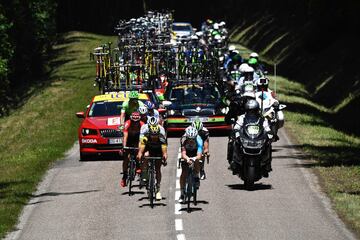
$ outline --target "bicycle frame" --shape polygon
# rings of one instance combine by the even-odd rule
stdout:
[[[154,206],[155,192],[155,173],[156,175],[155,165],[156,161],[161,160],[162,160],[162,157],[145,157],[146,160],[148,160],[148,177],[149,175],[148,183],[148,187],[147,185],[148,190],[148,194],[151,208],[155,207]]]

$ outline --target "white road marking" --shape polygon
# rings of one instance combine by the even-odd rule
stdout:
[[[177,234],[177,240],[186,240],[185,235],[183,234]]]
[[[175,219],[175,227],[176,231],[182,231],[183,229],[183,224],[182,219]]]
[[[180,211],[181,207],[181,204],[177,203],[175,203],[175,214],[177,215],[179,215],[183,212]]]
[[[179,169],[177,169],[176,173],[176,177],[179,178],[180,178],[181,172],[182,172],[181,168]]]
[[[176,189],[180,189],[180,179],[177,179],[176,182]]]

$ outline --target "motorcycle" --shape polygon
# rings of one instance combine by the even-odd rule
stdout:
[[[271,170],[271,156],[272,148],[271,144],[272,135],[266,132],[263,126],[264,119],[261,116],[256,119],[245,117],[243,126],[239,130],[235,132],[235,139],[234,152],[231,164],[230,165],[234,175],[238,175],[244,182],[246,188],[251,189],[256,181],[260,180],[263,177],[268,177],[268,174]]]

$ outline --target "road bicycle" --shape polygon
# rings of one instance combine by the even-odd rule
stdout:
[[[136,173],[136,157],[138,149],[139,148],[133,147],[123,147],[123,149],[125,152],[126,155],[128,151],[130,156],[129,158],[128,169],[127,181],[126,179],[129,189],[129,196],[132,195],[132,184],[135,179]]]
[[[145,158],[148,162],[148,170],[147,168],[148,173],[147,190],[148,195],[150,203],[151,208],[155,207],[154,206],[154,202],[156,191],[155,177],[156,173],[155,167],[156,163],[156,161],[162,161],[162,157],[145,157]]]
[[[187,204],[187,212],[190,212],[191,210],[190,206],[191,202],[191,200],[196,207],[197,203],[197,193],[199,186],[199,180],[195,173],[195,161],[196,157],[191,157],[193,158],[190,158],[191,163],[189,165],[186,160],[182,159],[179,159],[179,167],[181,162],[188,165],[188,173],[186,177],[185,187],[184,189],[185,197],[185,201]]]

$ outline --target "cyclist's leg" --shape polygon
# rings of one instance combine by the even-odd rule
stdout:
[[[180,189],[181,193],[179,201],[182,202],[185,200],[185,188],[186,180],[188,173],[188,164],[185,162],[181,162],[181,166],[182,170],[180,178]]]
[[[126,186],[126,182],[128,174],[128,170],[129,158],[129,154],[130,153],[126,152],[124,154],[123,164],[122,166],[123,170],[123,174],[122,179],[120,183],[121,187],[125,187]]]

